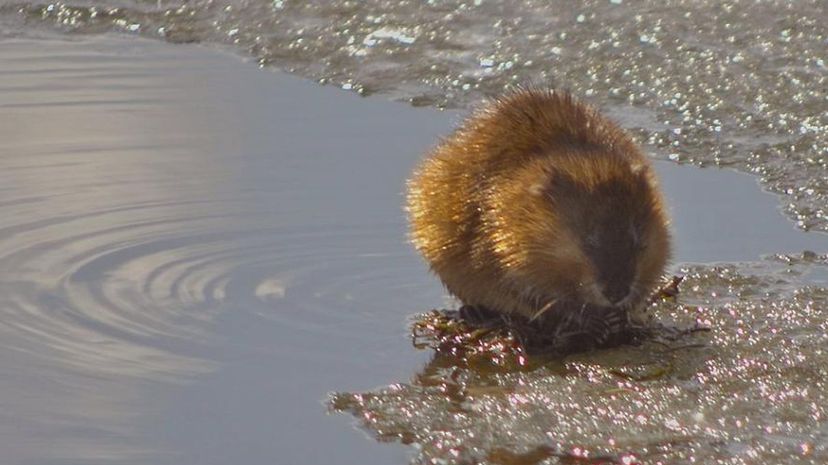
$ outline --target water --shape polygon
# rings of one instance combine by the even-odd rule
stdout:
[[[651,122],[629,121],[662,150],[659,156],[693,164],[729,166],[758,175],[768,189],[785,194],[784,209],[801,228],[828,231],[826,171],[828,167],[828,4],[822,0],[735,0],[671,1],[545,0],[521,1],[462,0],[405,1],[159,0],[122,0],[115,2],[74,0],[58,2],[9,1],[0,11],[8,30],[54,27],[69,33],[97,33],[115,30],[178,42],[204,42],[230,45],[264,63],[364,94],[380,93],[420,105],[462,107],[516,84],[535,83],[569,88],[603,105],[631,105],[655,112]]]
[[[360,463],[404,462],[404,451],[377,447],[349,429],[347,419],[327,417],[323,401],[333,388],[366,389],[405,375],[425,356],[411,350],[403,337],[406,317],[422,309],[421,297],[439,303],[442,292],[428,280],[420,262],[405,245],[399,186],[414,160],[446,126],[446,119],[382,101],[371,102],[297,79],[265,73],[224,54],[106,36],[91,40],[7,40],[0,44],[0,130],[3,197],[0,235],[1,383],[0,447],[6,463],[125,463],[130,464],[331,463],[347,456]],[[389,157],[384,148],[395,145],[397,157]]]
[[[7,3],[0,6],[0,159],[3,195],[0,231],[0,412],[0,443],[6,464],[342,463],[532,462],[516,455],[540,446],[656,463],[820,463],[826,461],[826,280],[826,236],[800,228],[824,229],[824,68],[792,68],[811,77],[797,83],[778,71],[794,60],[820,60],[824,35],[822,3],[696,4],[692,7],[656,8],[643,3],[476,5],[394,3],[188,2],[125,2]],[[678,246],[675,271],[688,275],[679,304],[657,308],[660,319],[711,324],[715,331],[699,338],[708,347],[667,352],[652,346],[582,355],[527,372],[480,371],[409,347],[405,325],[411,315],[446,302],[438,284],[404,240],[402,182],[421,155],[462,113],[409,108],[378,97],[369,99],[256,68],[221,52],[105,34],[113,29],[181,42],[228,44],[269,64],[367,94],[378,92],[422,105],[463,106],[516,80],[557,81],[585,94],[647,142],[656,157],[757,172],[779,196],[761,192],[755,178],[732,170],[698,169],[665,161],[657,164],[674,215]],[[815,128],[743,126],[755,90],[771,82],[763,113]],[[325,400],[332,390],[372,436],[413,444],[410,448],[377,444],[349,427],[349,415],[326,416]],[[687,90],[690,121],[658,98],[685,75],[697,76],[698,86]],[[629,9],[643,17],[636,24],[662,17],[659,41],[632,36]],[[727,35],[770,37],[760,53],[729,62],[721,57],[748,49]],[[598,42],[579,60],[555,60],[554,73],[543,63],[576,50],[587,39]],[[675,51],[675,37],[694,37],[719,48]],[[649,382],[618,378],[617,370],[667,373]],[[713,53],[695,74],[686,73],[692,53]],[[498,65],[514,52],[535,64]],[[613,31],[624,33],[619,48],[605,42]],[[607,74],[607,82],[591,82],[590,67]],[[788,42],[772,35],[791,25]],[[751,73],[727,81],[742,65]],[[702,130],[718,118],[722,129]]]

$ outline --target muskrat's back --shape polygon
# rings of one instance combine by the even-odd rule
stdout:
[[[412,241],[450,292],[466,304],[504,313],[517,313],[530,318],[583,304],[634,308],[649,295],[665,268],[670,249],[668,222],[653,173],[646,158],[626,133],[591,108],[563,93],[525,89],[502,98],[474,113],[460,128],[434,148],[409,181],[408,202]]]

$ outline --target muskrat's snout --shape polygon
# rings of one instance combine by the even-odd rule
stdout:
[[[602,293],[609,303],[614,306],[620,304],[630,296],[631,292],[631,283],[623,280],[607,283],[602,289]]]
[[[595,274],[591,277],[594,281],[593,292],[597,304],[610,306],[621,307],[628,305],[633,298],[637,286],[636,279],[636,270],[637,262],[633,248],[627,243],[630,241],[618,240],[617,236],[609,239],[604,239],[599,247],[592,247],[588,245],[585,249],[585,255],[589,257]]]
[[[580,296],[583,300],[599,307],[625,307],[631,304],[636,295],[633,284],[631,280],[619,279],[608,280],[602,277],[599,277],[589,285],[583,288],[585,292]]]

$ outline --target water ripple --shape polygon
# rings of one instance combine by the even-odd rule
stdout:
[[[380,307],[358,309],[354,298],[385,283],[391,293],[412,261],[400,265],[403,225],[397,197],[358,190],[346,191],[337,201],[353,204],[368,198],[366,211],[348,212],[339,220],[314,208],[334,203],[318,187],[354,180],[326,178],[331,163],[350,163],[339,158],[307,157],[320,149],[289,149],[264,157],[258,155],[282,146],[283,135],[266,141],[246,140],[246,152],[239,152],[236,143],[213,135],[213,123],[228,124],[223,101],[209,103],[214,110],[204,111],[205,95],[198,89],[185,93],[193,71],[168,72],[181,59],[176,54],[117,58],[91,49],[59,54],[60,44],[44,42],[32,56],[15,56],[0,77],[0,87],[27,110],[0,131],[10,152],[0,159],[0,185],[4,185],[0,229],[0,332],[3,345],[69,371],[114,379],[125,376],[176,382],[213,369],[220,337],[216,329],[229,313],[249,315],[280,327],[284,333],[324,334],[331,338],[344,328],[368,324]],[[282,134],[294,134],[303,118],[280,123]],[[290,170],[299,167],[323,177],[297,180]],[[92,70],[79,69],[76,62],[95,62]],[[245,126],[229,130],[230,134],[245,132]],[[379,203],[390,212],[376,213]],[[170,101],[153,99],[169,95]]]

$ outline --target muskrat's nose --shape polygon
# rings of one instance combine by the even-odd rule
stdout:
[[[610,285],[605,287],[604,294],[608,301],[613,305],[617,304],[625,299],[629,294],[631,288],[627,285]]]

